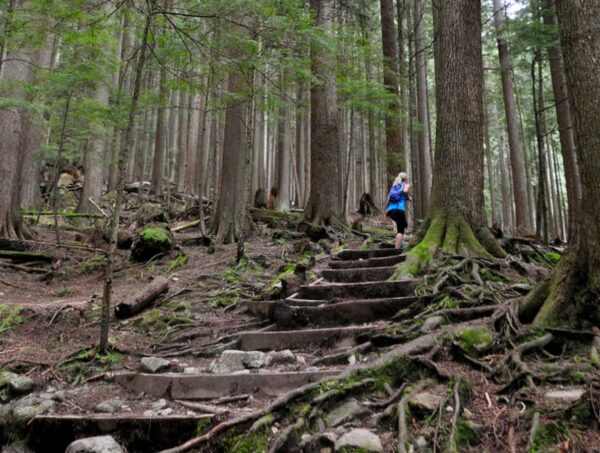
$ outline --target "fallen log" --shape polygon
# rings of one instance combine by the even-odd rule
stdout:
[[[115,316],[120,319],[128,318],[140,312],[148,306],[159,296],[168,290],[168,280],[163,277],[156,277],[146,288],[129,300],[117,304],[115,308]]]
[[[43,253],[21,251],[5,250],[0,250],[0,259],[10,259],[14,262],[28,262],[37,261],[48,262],[52,262],[53,258],[51,255],[41,254]]]

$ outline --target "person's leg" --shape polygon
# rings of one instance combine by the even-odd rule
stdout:
[[[403,235],[402,233],[398,233],[396,234],[395,243],[395,248],[397,249],[401,249],[402,245]]]

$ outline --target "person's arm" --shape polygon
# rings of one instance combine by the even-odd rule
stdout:
[[[412,201],[412,198],[410,193],[411,185],[407,183],[406,183],[404,188],[404,192],[406,197],[408,201]]]

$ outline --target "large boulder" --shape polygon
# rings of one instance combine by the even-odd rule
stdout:
[[[173,246],[173,237],[171,232],[166,224],[153,223],[146,226],[139,231],[136,236],[131,247],[131,258],[136,261],[147,261],[157,255],[164,253],[169,253]]]
[[[107,435],[103,436],[99,436],[81,439],[72,442],[66,449],[65,453],[125,453],[125,451],[115,440],[112,436]]]

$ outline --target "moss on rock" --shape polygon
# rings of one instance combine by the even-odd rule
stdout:
[[[476,355],[482,350],[492,345],[494,340],[494,336],[488,326],[483,325],[478,326],[467,327],[456,332],[454,340],[459,347],[468,354],[472,355]]]
[[[152,224],[144,227],[136,236],[131,248],[131,258],[136,261],[146,261],[161,253],[168,253],[173,246],[173,242],[172,235],[166,224]]]

